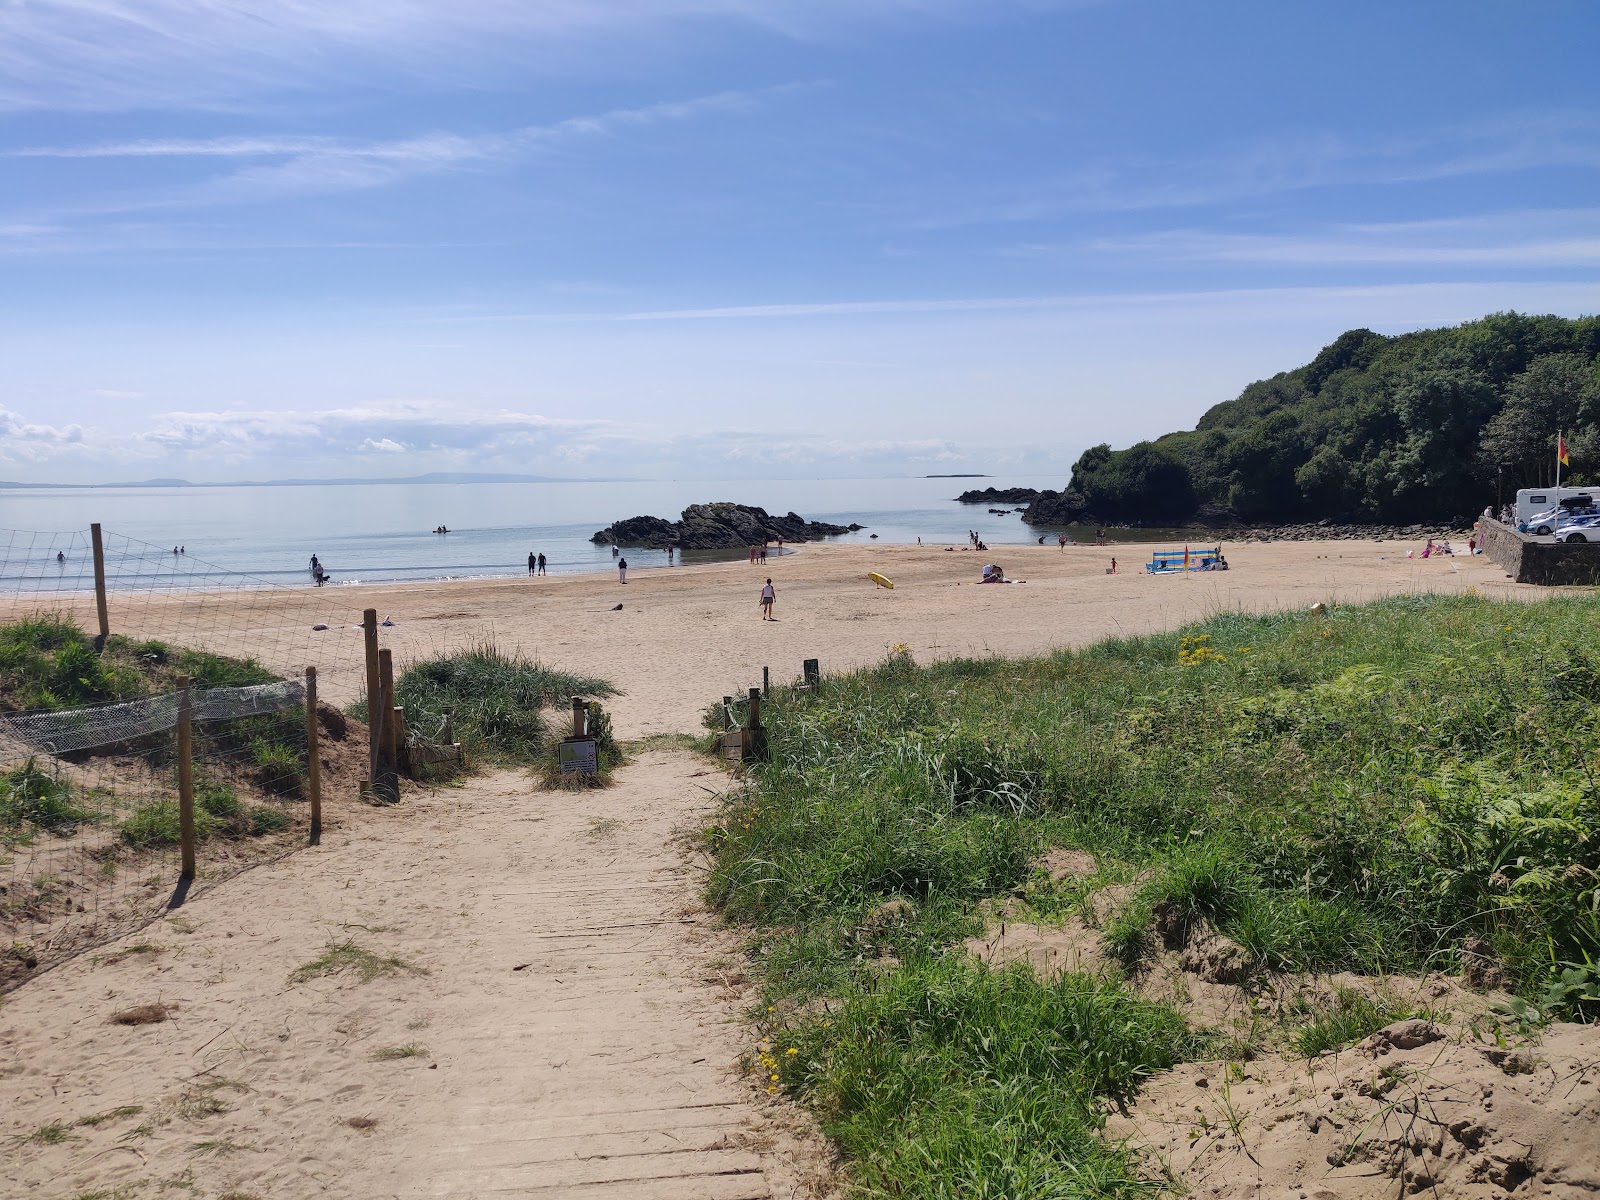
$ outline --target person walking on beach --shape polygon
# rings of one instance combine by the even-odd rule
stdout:
[[[775,602],[776,592],[771,578],[767,578],[760,594],[760,603],[763,621],[776,620],[772,613]]]
[[[619,583],[625,584],[628,564],[625,558],[618,558]]]
[[[546,556],[541,552],[537,557],[537,574],[542,575],[547,575],[546,564]]]
[[[528,574],[531,576],[536,574],[537,570],[537,558],[534,552],[530,550],[527,560]]]

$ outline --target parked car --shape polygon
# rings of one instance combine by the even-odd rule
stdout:
[[[1587,506],[1579,507],[1561,506],[1536,514],[1517,524],[1516,528],[1520,532],[1546,536],[1556,532],[1559,527],[1569,525],[1573,518],[1600,515],[1600,510]]]
[[[1566,521],[1556,527],[1554,533],[1556,541],[1577,543],[1588,542],[1600,542],[1600,514],[1590,514],[1576,517]]]

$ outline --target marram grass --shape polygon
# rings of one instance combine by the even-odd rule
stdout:
[[[1195,1046],[1177,1016],[1111,985],[1070,976],[1052,983],[971,963],[951,947],[979,928],[978,903],[1032,885],[1028,864],[1053,843],[1093,852],[1104,871],[1143,880],[1104,930],[1111,950],[1132,967],[1150,950],[1154,912],[1211,924],[1242,944],[1254,969],[1387,971],[1456,970],[1468,936],[1487,941],[1523,995],[1549,995],[1552,978],[1588,977],[1557,1015],[1593,1019],[1600,937],[1600,797],[1592,760],[1600,730],[1600,607],[1587,594],[1518,605],[1469,596],[1397,598],[1315,614],[1219,615],[1192,628],[1028,660],[956,660],[919,668],[903,653],[808,692],[777,691],[764,709],[773,761],[731,798],[712,831],[711,899],[754,930],[754,952],[769,1000],[770,1083],[810,1100],[847,1153],[863,1196],[1116,1196],[1148,1184],[1151,1169],[1096,1136],[1103,1105]],[[1305,1038],[1304,1053],[1338,1033],[1330,1027]],[[1364,1027],[1375,1015],[1351,1013],[1345,1023]]]

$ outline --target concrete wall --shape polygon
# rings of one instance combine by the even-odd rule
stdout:
[[[1480,522],[1481,544],[1485,553],[1517,582],[1545,585],[1600,585],[1600,543],[1550,543],[1520,533],[1497,520],[1485,519]]]

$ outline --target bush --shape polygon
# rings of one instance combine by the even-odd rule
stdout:
[[[250,754],[254,777],[263,791],[284,796],[298,796],[304,783],[306,768],[301,747],[257,739],[252,743]]]
[[[615,688],[603,680],[560,672],[498,649],[493,643],[483,643],[466,652],[421,662],[407,669],[396,681],[397,703],[405,707],[409,729],[426,738],[442,727],[446,710],[452,710],[456,738],[474,758],[510,765],[538,763],[548,739],[548,728],[540,709],[548,705],[565,705],[573,695],[614,696]],[[366,719],[366,703],[354,707],[351,714]]]

